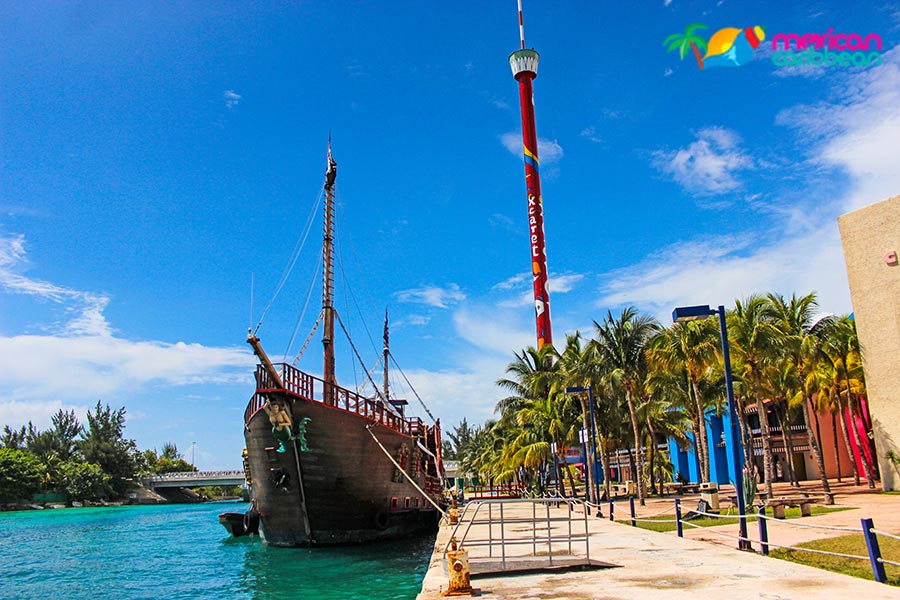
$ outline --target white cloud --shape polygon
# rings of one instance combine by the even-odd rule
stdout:
[[[393,294],[400,302],[404,302],[424,304],[433,307],[446,309],[451,305],[466,299],[466,295],[461,290],[457,284],[453,283],[444,288],[437,286],[427,286],[419,288],[398,291]]]
[[[527,271],[513,276],[506,280],[498,283],[492,286],[492,290],[507,290],[519,288],[526,282],[531,281],[531,276]]]
[[[19,233],[0,238],[0,287],[8,293],[37,297],[62,306],[67,313],[76,315],[65,325],[65,333],[71,335],[93,335],[106,336],[111,335],[112,330],[103,313],[110,300],[108,296],[98,293],[75,290],[44,281],[28,277],[19,273],[27,263],[26,244],[25,237]]]
[[[670,322],[672,309],[677,306],[703,304],[732,306],[734,299],[754,293],[780,292],[784,294],[817,292],[822,309],[831,312],[849,312],[851,308],[843,263],[843,254],[836,222],[831,219],[813,231],[770,241],[757,239],[750,236],[710,238],[673,245],[635,265],[607,274],[601,288],[597,307],[612,308],[632,304],[652,313],[664,323]]]
[[[414,326],[422,326],[426,325],[430,322],[431,318],[430,316],[415,314],[410,314],[393,323],[393,327]]]
[[[0,396],[31,402],[54,398],[68,402],[89,400],[132,392],[149,385],[175,386],[179,385],[237,383],[250,380],[254,358],[247,349],[235,347],[211,347],[180,342],[174,344],[155,341],[137,342],[110,336],[57,337],[53,336],[23,335],[11,337],[0,337]]]
[[[489,224],[493,227],[505,230],[512,233],[524,235],[528,228],[522,227],[517,227],[515,221],[511,218],[501,213],[495,213],[488,218]]]
[[[736,176],[737,171],[754,168],[754,160],[740,149],[740,138],[734,131],[721,127],[708,127],[696,132],[696,140],[684,148],[672,151],[660,150],[653,153],[654,166],[688,191],[698,195],[714,195],[737,189],[742,186]]]
[[[580,136],[585,138],[592,142],[599,143],[603,142],[602,138],[597,134],[595,127],[591,126],[585,128],[580,132]]]
[[[557,141],[544,138],[538,138],[538,156],[542,165],[548,165],[556,163],[560,161],[564,154],[563,149]],[[501,135],[500,140],[504,147],[512,154],[517,157],[523,157],[523,145],[521,132],[509,132]]]
[[[406,372],[413,386],[435,415],[440,417],[445,432],[465,417],[470,424],[479,424],[492,417],[494,407],[498,401],[508,395],[494,383],[505,375],[505,368],[514,357],[511,351],[506,358],[475,355],[467,362],[466,367],[434,371],[415,369]]]
[[[242,98],[243,97],[232,90],[226,90],[223,95],[227,108],[231,109],[238,105]]]
[[[777,122],[797,129],[803,138],[812,141],[814,150],[813,159],[818,163],[844,170],[853,180],[855,187],[843,202],[843,210],[853,210],[898,193],[900,188],[900,81],[900,45],[883,54],[883,64],[854,74],[836,86],[839,94],[837,102],[795,106],[778,114]]]
[[[533,279],[530,273],[525,272],[516,275],[504,281],[494,285],[491,289],[497,291],[513,290],[521,292],[515,298],[499,302],[498,306],[505,308],[511,308],[533,304]],[[551,274],[548,280],[547,287],[550,294],[552,304],[553,294],[566,293],[575,289],[577,283],[584,278],[584,274],[573,273]]]
[[[64,405],[61,400],[47,401],[36,401],[30,402],[13,400],[0,403],[0,424],[7,425],[13,428],[17,428],[30,422],[38,429],[44,429],[51,426],[51,418],[60,410],[74,410],[80,422],[86,422],[86,415],[89,407],[85,405]]]
[[[572,273],[565,274],[557,275],[551,274],[548,280],[548,285],[549,291],[557,293],[564,293],[572,291],[577,286],[575,285],[584,278],[584,274]]]
[[[521,311],[506,311],[485,307],[468,306],[454,312],[453,318],[456,334],[461,338],[481,350],[507,357],[512,357],[513,352],[518,351],[530,345],[536,345],[534,333],[529,333],[520,329]]]

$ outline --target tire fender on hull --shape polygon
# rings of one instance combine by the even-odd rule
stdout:
[[[379,530],[384,530],[388,528],[389,522],[389,516],[387,511],[382,509],[376,512],[373,517],[373,523],[375,527]]]

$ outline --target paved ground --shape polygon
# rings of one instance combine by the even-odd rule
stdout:
[[[587,520],[590,559],[616,564],[614,568],[582,572],[546,573],[476,577],[472,582],[484,597],[519,599],[585,599],[614,600],[631,598],[677,600],[683,598],[754,598],[770,600],[811,600],[841,597],[875,599],[900,598],[900,589],[737,550],[735,541],[702,531],[688,534],[702,539],[682,539],[673,534],[661,534],[591,517]],[[856,507],[848,511],[779,522],[769,528],[772,542],[787,545],[814,538],[843,533],[790,527],[790,521],[860,528],[860,517],[872,517],[878,530],[900,533],[900,497],[868,493],[867,488],[836,487],[836,504]],[[419,600],[437,599],[448,582],[443,552],[451,535],[450,527],[442,527]],[[674,502],[671,498],[649,500],[645,507],[638,507],[638,517],[670,509]],[[507,539],[530,536],[535,528],[521,523],[506,526],[503,534]],[[584,524],[582,520],[575,529],[574,555],[583,555]],[[487,525],[472,526],[470,536],[486,538]],[[524,556],[533,552],[530,544],[516,547],[509,553]],[[695,508],[700,496],[686,496],[681,499],[687,508]],[[506,516],[517,509],[523,517],[531,513],[531,509],[507,507]],[[788,484],[778,484],[775,495],[788,494]],[[617,516],[627,516],[626,502],[618,505]],[[473,559],[484,553],[483,548],[470,548]],[[736,534],[737,526],[719,528],[732,535]],[[564,516],[569,512],[564,509],[553,509],[553,515]],[[554,523],[551,528],[561,531],[562,525]],[[494,526],[493,537],[499,537],[498,527]],[[810,491],[814,486],[808,485],[801,491]],[[751,525],[751,538],[756,528]]]

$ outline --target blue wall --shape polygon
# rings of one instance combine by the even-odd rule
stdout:
[[[721,486],[735,481],[735,469],[729,458],[731,454],[731,446],[734,442],[732,434],[731,421],[727,412],[720,416],[712,410],[706,414],[706,427],[710,452],[710,479]],[[674,469],[674,480],[679,480],[679,474],[691,482],[700,482],[699,465],[693,435],[688,433],[691,443],[691,447],[685,451],[680,448],[673,438],[669,438],[669,447]]]

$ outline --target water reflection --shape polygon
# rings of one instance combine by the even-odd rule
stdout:
[[[389,599],[414,599],[419,591],[433,546],[434,535],[377,544],[323,548],[273,548],[257,542],[247,546],[244,558],[244,569],[240,576],[240,588],[250,592],[250,598],[273,599],[307,597],[324,600],[384,598]]]

